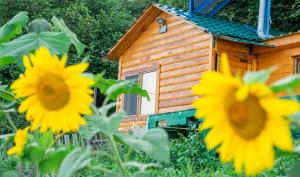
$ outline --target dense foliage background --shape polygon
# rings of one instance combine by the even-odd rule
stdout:
[[[0,26],[1,26],[20,11],[27,11],[29,14],[30,21],[36,18],[44,18],[50,21],[53,16],[61,17],[70,29],[77,34],[79,40],[83,42],[87,47],[84,56],[90,55],[90,65],[89,72],[95,73],[106,72],[105,76],[108,78],[117,78],[117,63],[111,62],[105,59],[105,55],[110,49],[140,15],[145,8],[151,3],[160,3],[182,8],[187,10],[188,0],[97,0],[15,0],[0,0]],[[300,27],[300,0],[272,0],[272,8],[271,12],[272,20],[272,29],[286,32],[297,31]],[[259,0],[232,0],[230,4],[218,14],[219,17],[227,19],[255,25],[257,22],[258,9],[259,5]],[[9,84],[18,77],[20,70],[16,65],[10,65],[0,69],[0,78],[1,84]],[[75,50],[71,49],[69,56],[69,63],[75,63],[83,58],[77,58]],[[5,128],[5,119],[1,120],[0,114],[0,134]],[[18,126],[24,124],[19,117],[12,117]]]

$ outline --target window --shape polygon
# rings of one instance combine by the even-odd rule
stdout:
[[[148,92],[150,99],[150,101],[146,100],[148,99],[144,97],[141,98],[141,114],[150,114],[155,112],[156,88],[156,78],[157,72],[155,71],[153,72],[146,73],[142,75],[142,88]]]
[[[156,99],[157,76],[157,71],[153,71],[149,72],[143,73],[137,75],[133,75],[125,77],[125,80],[134,80],[139,83],[140,83],[142,88],[148,92],[150,99],[148,102],[147,98],[137,96],[136,94],[125,94],[124,99],[124,109],[127,113],[127,115],[143,115],[148,114],[155,113]]]
[[[127,113],[127,115],[136,115],[137,113],[137,107],[138,103],[137,105],[138,99],[137,94],[125,94],[124,99],[124,109]],[[125,77],[125,80],[133,80],[137,82],[138,82],[138,75],[133,75],[131,76]]]
[[[300,56],[296,57],[295,56],[294,63],[294,73],[300,73]]]

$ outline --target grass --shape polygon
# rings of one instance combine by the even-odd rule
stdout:
[[[190,177],[241,177],[245,174],[235,174],[232,163],[228,163],[224,164],[220,162],[215,151],[207,151],[203,141],[204,135],[191,133],[188,137],[183,136],[178,139],[171,140],[170,144],[171,158],[171,162],[168,164],[161,164],[161,168],[157,169],[150,169],[150,177]],[[5,153],[0,153],[0,177],[13,176],[11,170],[19,174],[19,176],[34,176],[32,167],[26,163],[21,163],[17,158],[5,156]],[[274,168],[269,171],[265,171],[256,177],[266,177],[285,176],[290,169],[294,166],[295,162],[299,160],[294,154],[286,153],[276,150],[277,157]],[[96,152],[95,153],[95,157],[88,168],[82,170],[75,176],[80,177],[100,177],[105,176],[101,170],[102,168],[113,169],[117,168],[115,164],[107,157]],[[151,157],[143,153],[130,152],[128,157],[133,161],[144,162],[148,162],[152,161]],[[128,149],[122,146],[122,153],[128,153]],[[104,146],[103,148],[109,148]]]

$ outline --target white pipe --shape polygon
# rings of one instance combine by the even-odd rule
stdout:
[[[266,38],[265,33],[266,28],[265,30],[264,28],[264,23],[266,16],[265,17],[266,11],[265,13],[266,7],[266,0],[260,0],[259,12],[258,23],[257,33],[259,37],[264,38]]]

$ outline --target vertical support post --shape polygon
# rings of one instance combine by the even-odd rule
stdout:
[[[264,38],[265,38],[269,37],[270,23],[270,18],[271,4],[271,0],[260,0],[259,14],[258,23],[257,33],[259,37]]]
[[[189,12],[189,18],[193,17],[192,16],[193,10],[193,5],[194,7],[193,2],[195,0],[189,0],[188,4]]]

